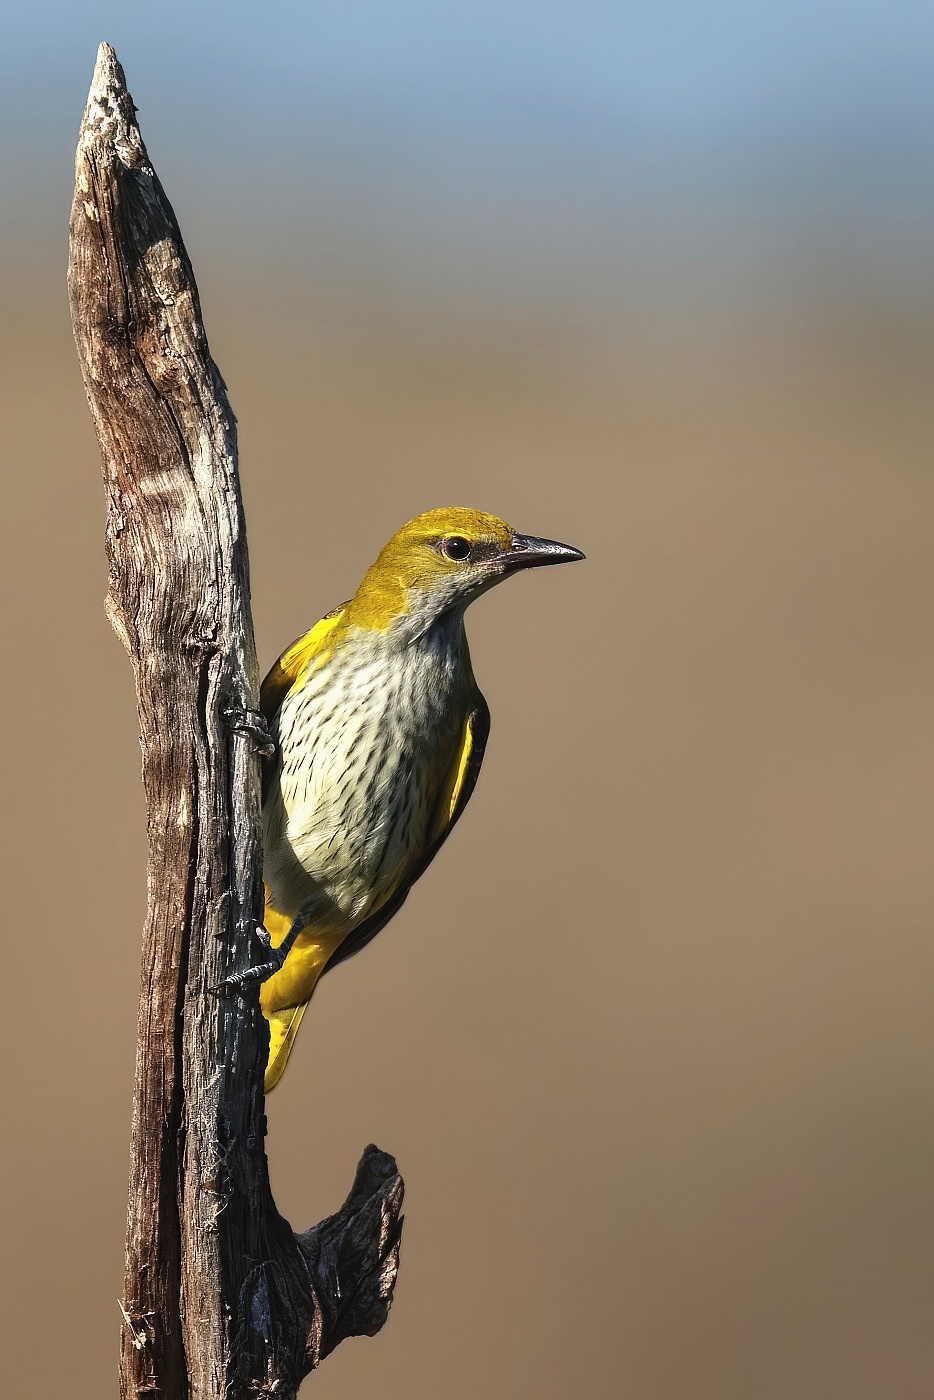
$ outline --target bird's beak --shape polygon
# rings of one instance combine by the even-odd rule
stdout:
[[[580,551],[568,545],[551,540],[517,533],[511,536],[511,548],[503,557],[503,563],[507,571],[511,572],[519,569],[552,565],[584,559],[585,555]]]

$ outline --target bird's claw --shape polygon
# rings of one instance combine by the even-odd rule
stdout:
[[[257,926],[255,930],[256,936],[266,954],[265,961],[240,973],[231,974],[219,984],[208,989],[215,995],[231,997],[244,992],[253,986],[264,982],[281,969],[286,959],[287,953],[271,946],[271,938],[267,930],[261,926]]]
[[[269,758],[275,754],[275,743],[271,736],[264,716],[260,711],[232,708],[224,711],[224,716],[231,732],[244,733],[253,741],[254,746],[262,757]]]

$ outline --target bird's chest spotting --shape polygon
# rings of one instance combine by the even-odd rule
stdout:
[[[293,914],[311,898],[320,904],[318,918],[353,923],[387,899],[430,840],[438,796],[456,756],[467,707],[467,687],[456,656],[449,647],[425,644],[388,657],[379,653],[331,660],[284,702],[277,727],[282,773],[264,811],[266,878],[280,908]]]

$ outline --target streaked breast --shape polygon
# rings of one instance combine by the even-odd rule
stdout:
[[[305,684],[296,686],[283,703],[276,728],[281,757],[280,772],[264,807],[265,876],[277,909],[293,918],[303,905],[312,905],[314,920],[323,925],[351,927],[388,898],[428,843],[436,798],[456,755],[473,684],[462,630],[459,636],[430,636],[398,649],[385,636],[369,639],[365,633],[329,657]]]

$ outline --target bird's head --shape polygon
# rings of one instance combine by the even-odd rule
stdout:
[[[419,629],[445,614],[462,610],[478,596],[513,573],[524,569],[584,559],[580,550],[554,541],[518,533],[498,517],[466,508],[439,508],[414,517],[390,539],[365,577],[350,606],[348,621],[385,631],[397,618],[410,617]]]

